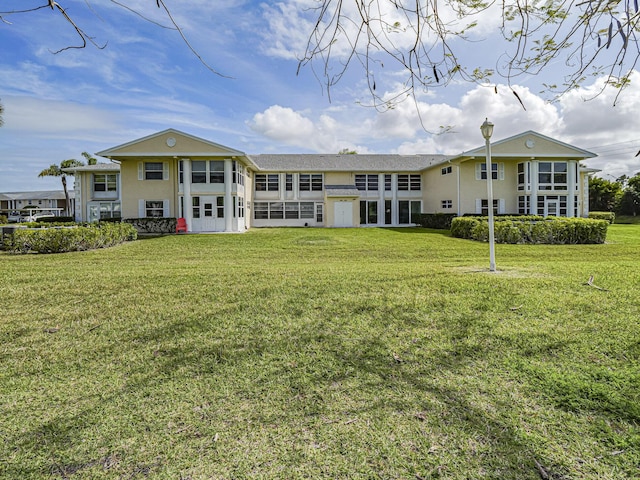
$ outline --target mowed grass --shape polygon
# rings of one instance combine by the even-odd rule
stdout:
[[[488,245],[456,239],[441,232],[418,229],[256,229],[241,235],[192,235],[151,238],[104,250],[56,255],[0,256],[0,478],[227,479],[245,478],[462,479],[615,479],[640,478],[640,225],[612,225],[605,245],[567,246],[496,246],[499,274],[488,273]]]

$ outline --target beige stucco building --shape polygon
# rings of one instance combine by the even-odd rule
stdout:
[[[419,213],[487,214],[488,210],[487,193],[487,177],[484,146],[455,156],[435,155],[248,154],[173,129],[169,129],[101,152],[96,155],[111,159],[112,163],[75,168],[76,219],[80,221],[92,221],[107,217],[137,218],[150,217],[185,218],[189,232],[240,232],[252,227],[281,226],[351,227],[364,226],[402,226],[415,224]],[[586,216],[588,212],[588,176],[594,172],[580,163],[596,154],[530,131],[492,143],[492,173],[495,212],[501,214],[531,214],[565,216]]]

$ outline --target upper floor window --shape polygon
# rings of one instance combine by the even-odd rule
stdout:
[[[494,180],[504,180],[504,163],[491,163],[491,178]],[[487,180],[487,167],[486,162],[478,162],[475,166],[475,172],[476,180]]]
[[[444,175],[451,174],[452,172],[452,167],[450,164],[449,166],[443,167],[441,170],[441,174]]]
[[[293,191],[293,174],[286,174],[285,177],[285,190],[288,191]]]
[[[538,190],[567,190],[567,162],[539,162],[538,167]]]
[[[358,190],[365,191],[378,191],[378,174],[355,174],[355,185]]]
[[[255,191],[279,191],[279,174],[255,174]]]
[[[417,191],[421,190],[421,176],[418,174],[399,174],[397,180],[397,186],[399,191],[406,191],[410,190],[413,191]]]
[[[322,174],[299,174],[299,191],[322,191],[323,187],[323,178]]]
[[[392,189],[392,175],[390,174],[385,174],[384,177],[385,187],[385,191],[391,191]]]
[[[232,168],[233,178],[233,182],[239,185],[244,185],[244,183],[245,169],[243,165],[236,161],[233,161]]]
[[[93,186],[94,192],[117,192],[117,174],[94,174],[94,181]]]
[[[163,180],[164,177],[163,172],[163,162],[144,162],[144,180]]]
[[[215,160],[213,161],[209,161],[209,183],[214,184],[224,184],[224,160]]]
[[[207,183],[206,161],[192,161],[191,164],[192,171],[191,174],[191,183]]]

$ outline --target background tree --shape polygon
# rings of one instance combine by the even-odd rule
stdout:
[[[3,125],[3,118],[4,108],[1,102],[0,103],[0,127],[4,126]]]
[[[626,215],[637,216],[640,212],[640,172],[628,179],[626,187],[623,192],[618,205],[617,213],[621,215]]]
[[[611,181],[597,177],[590,177],[589,182],[589,211],[606,211],[610,212],[614,210],[622,195],[622,184],[616,181]]]
[[[65,197],[65,215],[70,216],[70,200],[67,187],[66,175],[74,175],[71,173],[65,172],[64,169],[66,169],[85,165],[84,162],[74,159],[68,159],[61,162],[59,165],[53,164],[39,173],[38,177],[52,176],[61,178],[63,188]],[[83,154],[87,152],[83,152]]]
[[[338,154],[343,155],[349,154],[350,155],[354,155],[358,153],[356,152],[358,151],[347,148],[342,148],[338,153]]]

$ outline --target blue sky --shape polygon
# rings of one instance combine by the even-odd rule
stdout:
[[[36,175],[50,164],[108,148],[171,127],[249,153],[335,153],[346,147],[362,153],[458,153],[484,144],[478,128],[487,116],[495,125],[495,141],[531,129],[602,155],[587,164],[603,170],[601,176],[608,178],[640,171],[638,116],[640,109],[640,88],[633,83],[614,108],[615,91],[608,91],[590,101],[583,101],[598,90],[598,79],[550,104],[541,92],[543,81],[561,83],[561,65],[554,66],[541,77],[520,77],[513,85],[528,108],[523,109],[501,79],[497,78],[498,95],[494,89],[461,82],[419,93],[416,102],[406,101],[384,114],[366,106],[370,100],[362,70],[356,64],[328,94],[315,75],[323,69],[319,63],[296,74],[312,20],[307,8],[311,0],[289,0],[278,2],[175,0],[166,2],[186,37],[205,62],[225,76],[214,75],[197,60],[176,31],[159,27],[107,0],[61,2],[71,17],[104,49],[93,47],[52,54],[55,50],[77,44],[79,38],[61,16],[48,9],[21,15],[4,15],[0,27],[0,99],[5,108],[4,125],[0,130],[0,192],[60,189],[59,179],[40,179]],[[497,16],[488,12],[470,45],[458,45],[462,61],[481,59],[488,68],[493,66],[507,47],[495,37]],[[165,13],[148,0],[122,1],[164,25],[170,25]],[[380,91],[392,95],[401,76],[390,63],[386,71],[379,73]],[[45,1],[5,1],[1,5],[39,5]],[[450,134],[434,135],[441,126],[452,126]],[[415,110],[419,107],[427,132],[421,126]]]

